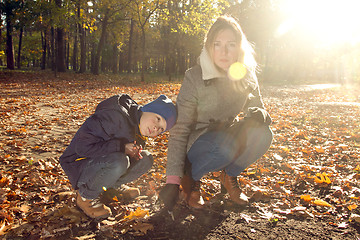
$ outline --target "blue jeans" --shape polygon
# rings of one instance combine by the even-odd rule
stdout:
[[[200,180],[207,173],[215,171],[224,170],[229,176],[237,176],[250,165],[266,153],[271,144],[273,136],[272,132],[268,126],[261,126],[259,127],[250,127],[237,133],[237,135],[229,131],[210,131],[200,136],[194,143],[188,152],[187,156],[191,164],[192,178],[196,181]]]
[[[129,158],[126,154],[118,152],[113,153],[97,158],[90,159],[81,174],[77,186],[79,188],[79,192],[82,197],[89,199],[96,199],[103,191],[103,187],[109,188],[112,187],[116,188],[121,187],[121,184],[132,182],[148,171],[152,167],[153,161],[152,155],[147,151],[142,151],[143,158],[137,161]]]

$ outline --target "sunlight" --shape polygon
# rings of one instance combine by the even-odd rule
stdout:
[[[354,44],[360,42],[360,16],[358,12],[360,8],[360,0],[345,0],[341,1],[337,0],[304,0],[300,1],[296,0],[283,0],[281,7],[284,13],[288,16],[288,20],[278,27],[277,35],[281,35],[287,32],[295,24],[303,28],[309,34],[325,44],[334,44],[348,42],[346,43]]]

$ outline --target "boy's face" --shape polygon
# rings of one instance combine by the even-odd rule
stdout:
[[[166,120],[161,116],[155,113],[151,112],[143,112],[141,117],[140,119],[140,123],[139,128],[142,135],[149,137],[155,137],[166,130]]]

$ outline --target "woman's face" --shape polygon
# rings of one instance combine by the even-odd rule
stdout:
[[[239,50],[239,46],[236,40],[236,36],[234,32],[233,31],[229,29],[225,29],[225,30],[220,31],[216,37],[213,44],[213,53],[212,51],[213,60],[216,66],[225,71],[229,70],[228,69],[231,65],[232,64],[238,60]]]

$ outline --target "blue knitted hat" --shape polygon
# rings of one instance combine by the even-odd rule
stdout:
[[[157,99],[141,107],[141,111],[144,112],[152,112],[158,114],[163,117],[166,121],[166,131],[172,128],[175,124],[177,117],[177,111],[175,106],[171,100],[171,99],[164,95],[160,95]]]

